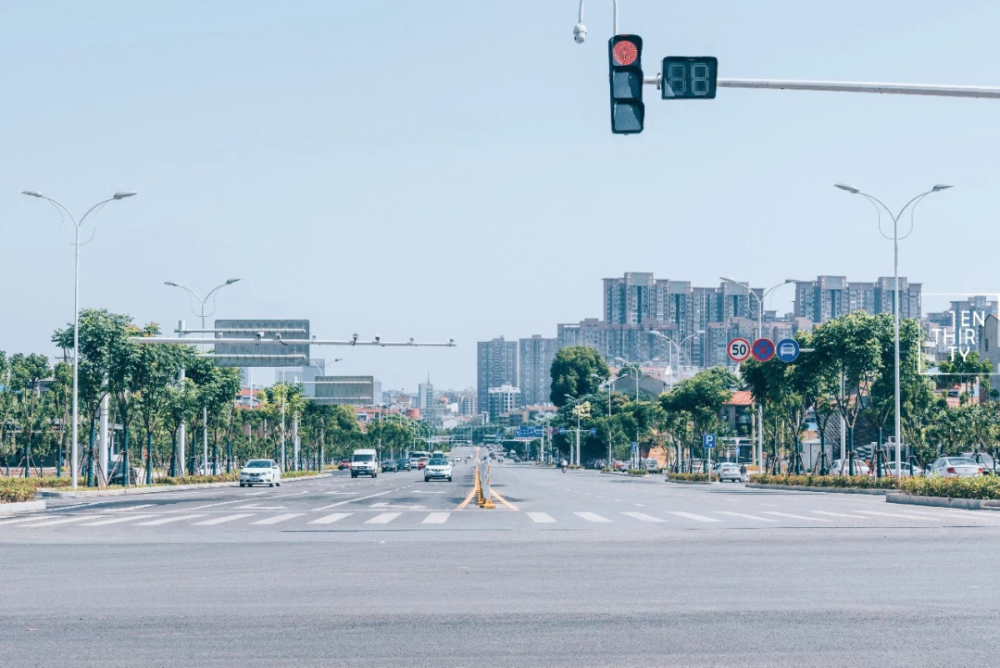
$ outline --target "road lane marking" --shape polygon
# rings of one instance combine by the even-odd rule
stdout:
[[[511,510],[515,511],[519,510],[517,506],[511,503],[506,500],[494,490],[491,490],[491,496],[497,498],[500,502]]]
[[[720,520],[713,518],[695,514],[682,511],[670,511],[669,514],[696,521],[709,523],[722,522]]]
[[[848,518],[855,519],[861,519],[865,520],[872,519],[862,515],[858,515],[825,511],[812,511],[813,513],[828,516]]]
[[[357,499],[349,499],[322,507],[313,509],[316,511],[337,507],[348,503],[366,500],[415,486],[415,484],[403,487],[387,490],[366,496],[355,498]]]
[[[623,511],[622,514],[633,518],[641,521],[659,523],[666,522],[666,520],[643,513],[639,512]]]
[[[280,495],[276,495],[270,498],[282,498],[298,496],[309,494],[309,490],[306,490],[298,492]]]
[[[580,517],[585,520],[596,523],[606,523],[612,521],[604,517],[590,512],[575,512],[574,514]]]
[[[554,523],[555,519],[546,513],[542,512],[528,512],[527,515],[531,518],[533,522],[538,523]]]
[[[425,517],[421,524],[444,524],[450,518],[450,512],[432,512]]]
[[[194,510],[200,510],[206,508],[215,507],[234,503],[243,502],[243,499],[234,500],[228,501],[203,505],[191,508],[178,509],[167,512],[186,512]]]
[[[194,526],[212,526],[252,516],[255,515],[252,513],[245,513],[241,514],[237,514],[225,516],[192,524]]]
[[[29,521],[46,519],[50,519],[54,516],[44,515],[36,515],[38,516],[26,517],[21,517],[14,519],[7,520],[0,522],[0,525],[9,525]]]
[[[102,512],[124,512],[141,509],[142,508],[152,507],[155,504],[142,504],[140,505],[114,508],[102,509]]]
[[[86,520],[93,520],[104,516],[100,515],[87,515],[89,516],[69,517],[64,517],[57,519],[52,519],[34,524],[23,524],[16,528],[25,528],[44,527]]]
[[[382,513],[366,521],[365,524],[387,524],[400,516],[402,514],[398,512],[391,512],[387,513]]]
[[[474,487],[470,491],[466,498],[458,505],[456,509],[460,510],[464,508],[469,504],[476,493],[476,488]]]
[[[829,522],[830,520],[793,514],[774,511],[762,511],[763,514],[771,515],[793,519],[818,522]]]
[[[780,521],[773,519],[735,512],[729,511],[715,511],[719,514],[728,516],[754,520],[759,521],[777,523]]]
[[[173,522],[193,519],[204,516],[204,514],[191,514],[189,515],[183,515],[171,516],[146,522],[140,522],[135,526],[157,526]]]
[[[102,526],[120,523],[153,517],[156,515],[147,514],[128,517],[116,517],[109,519],[105,519],[93,522],[82,524],[79,526]]]
[[[304,514],[305,513],[286,513],[250,523],[256,525],[270,525],[285,521]]]
[[[247,492],[243,495],[258,495],[267,493],[267,490],[259,490],[261,491],[255,491]]]
[[[328,515],[324,516],[317,519],[309,522],[309,524],[328,524],[336,522],[342,519],[351,515],[353,513],[335,513]]]
[[[939,518],[928,517],[924,516],[916,515],[889,513],[874,511],[868,511],[862,510],[858,512],[868,515],[873,515],[887,517],[909,519],[916,519],[928,521],[939,521]]]

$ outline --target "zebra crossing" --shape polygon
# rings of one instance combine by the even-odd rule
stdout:
[[[836,528],[846,526],[876,527],[975,526],[1000,527],[1000,514],[921,510],[914,512],[903,510],[891,512],[861,509],[838,512],[823,510],[800,510],[796,513],[760,509],[747,512],[707,509],[697,513],[684,510],[613,511],[606,509],[590,510],[490,512],[477,509],[459,510],[407,509],[384,511],[375,507],[340,507],[338,512],[325,512],[330,506],[297,509],[293,512],[279,512],[266,507],[255,509],[245,505],[225,508],[226,503],[214,503],[181,510],[167,510],[159,514],[151,511],[152,503],[104,509],[82,508],[72,513],[50,511],[40,514],[0,518],[0,535],[19,535],[31,530],[74,531],[112,529],[143,531],[152,528],[217,528],[228,531],[273,529],[336,530],[381,529],[482,529],[519,527],[524,528],[564,527],[579,528],[654,526],[665,529],[775,528],[780,526]]]

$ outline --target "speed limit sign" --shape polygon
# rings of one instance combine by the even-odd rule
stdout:
[[[743,338],[735,338],[728,343],[727,350],[728,356],[735,362],[739,363],[745,361],[750,355],[750,345],[749,341]]]

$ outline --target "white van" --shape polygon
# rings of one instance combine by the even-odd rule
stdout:
[[[379,466],[377,458],[377,451],[374,449],[356,449],[353,453],[351,465],[351,477],[354,478],[362,474],[369,475],[374,478],[377,477]]]

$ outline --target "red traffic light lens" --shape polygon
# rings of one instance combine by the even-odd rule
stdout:
[[[627,40],[623,40],[616,43],[613,47],[612,51],[614,59],[618,65],[627,66],[635,62],[638,56],[638,51],[637,46],[632,42]]]

